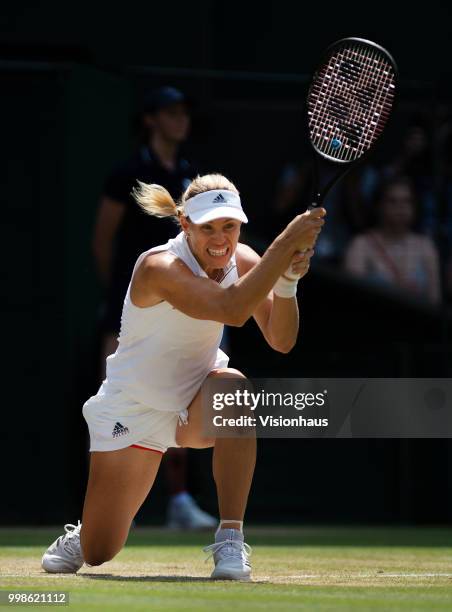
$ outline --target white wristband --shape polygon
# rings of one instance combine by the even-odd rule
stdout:
[[[279,297],[286,298],[291,298],[296,296],[297,292],[297,288],[299,277],[295,278],[297,279],[290,280],[284,276],[280,276],[273,288],[273,293]]]

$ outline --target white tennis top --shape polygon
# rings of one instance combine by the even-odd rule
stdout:
[[[136,402],[161,411],[181,412],[187,408],[212,368],[228,366],[229,357],[219,348],[224,326],[220,322],[192,318],[179,311],[166,301],[144,308],[135,306],[131,301],[129,284],[123,307],[118,350],[107,358],[107,384],[126,393]],[[198,276],[208,277],[190,250],[185,234],[181,233],[164,245],[155,247],[141,254],[136,263],[133,271],[149,253],[167,250],[179,258]],[[227,287],[239,279],[234,255],[225,270],[221,286]]]

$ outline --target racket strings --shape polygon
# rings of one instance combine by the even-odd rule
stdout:
[[[308,99],[308,109],[311,140],[318,150],[329,157],[342,161],[352,161],[362,155],[373,143],[382,131],[389,116],[394,96],[395,74],[391,64],[378,49],[353,44],[338,49],[318,72],[312,84]]]
[[[329,138],[324,126],[323,131],[324,140],[328,146],[326,152],[336,157],[342,156],[346,160],[351,159],[353,153],[361,154],[372,143],[372,138],[366,139],[367,131],[363,128],[368,127],[368,131],[373,132],[374,124],[369,119],[369,107],[374,99],[377,103],[376,108],[381,100],[376,95],[379,90],[376,83],[371,80],[373,76],[370,69],[376,67],[367,62],[362,62],[359,66],[354,57],[350,57],[350,51],[346,51],[337,55],[329,65],[327,85],[327,99],[322,109],[321,123],[327,124],[330,130],[339,129],[341,140],[337,139],[333,147],[333,139]],[[337,120],[328,124],[329,114]],[[366,55],[364,59],[375,60],[373,56]],[[345,148],[345,157],[343,152],[338,144]],[[336,76],[333,72],[336,67]],[[345,135],[346,140],[342,143]]]
[[[337,125],[328,125],[331,130],[338,126],[349,142],[345,143],[346,158],[350,158],[350,148],[361,153],[364,145],[371,144],[365,141],[365,133],[362,126],[367,114],[363,108],[371,103],[377,89],[375,84],[369,84],[369,70],[362,66],[352,57],[347,57],[347,51],[333,58],[334,64],[330,63],[329,68],[338,68],[336,75],[332,74],[327,75],[330,79],[326,83],[333,85],[327,88],[328,99],[323,107],[323,123],[327,122],[329,113],[336,118]],[[329,140],[329,152],[338,157],[342,151],[335,151]],[[354,81],[356,85],[353,91],[349,91]]]
[[[363,77],[367,76],[359,63],[346,52],[334,56],[327,67],[322,89],[325,90],[326,84],[326,97],[325,104],[319,107],[321,111],[320,122],[324,126],[328,119],[328,113],[336,119],[339,127],[348,140],[346,149],[359,147],[363,132],[360,122],[364,118],[360,112],[362,105],[370,102],[372,98],[370,94],[368,84],[363,83]],[[353,81],[357,82],[356,99],[347,94]],[[329,141],[331,153],[335,152]],[[335,125],[329,125],[330,130],[334,129]],[[323,127],[323,132],[328,131]],[[323,133],[324,139],[327,134]],[[354,117],[355,121],[349,119]]]
[[[386,61],[378,56],[372,58],[373,70],[371,65],[367,65],[363,73],[364,81],[364,87],[368,91],[372,92],[371,98],[368,102],[369,108],[368,119],[370,119],[370,127],[367,132],[368,144],[367,148],[373,143],[383,130],[386,123],[389,117],[394,99],[395,81],[395,75],[391,65]]]

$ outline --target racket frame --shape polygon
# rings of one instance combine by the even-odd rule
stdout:
[[[352,160],[344,160],[330,157],[318,149],[313,143],[310,135],[309,122],[309,116],[306,111],[308,133],[308,137],[314,157],[314,175],[313,180],[314,188],[314,192],[311,204],[308,207],[308,211],[323,204],[326,197],[335,184],[357,165],[368,157],[380,140],[379,136],[370,147],[356,159]],[[399,75],[398,67],[392,55],[382,46],[369,40],[356,37],[347,37],[338,40],[328,46],[324,52],[315,72],[312,77],[306,101],[306,106],[308,109],[308,102],[312,86],[321,67],[329,61],[335,50],[345,43],[358,43],[377,50],[389,61],[394,72],[394,83],[397,83]],[[329,163],[341,166],[336,175],[331,178],[322,189],[320,189],[319,164],[319,157]],[[384,128],[386,128],[393,114],[397,98],[397,87],[394,87],[393,99],[389,116],[385,123]]]

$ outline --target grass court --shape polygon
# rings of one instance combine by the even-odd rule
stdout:
[[[40,568],[40,559],[45,549],[61,532],[61,528],[0,528],[0,590],[65,591],[69,593],[70,604],[62,608],[71,611],[118,610],[132,612],[141,610],[162,611],[250,611],[267,610],[272,612],[298,610],[387,610],[391,611],[452,610],[452,529],[441,528],[249,527],[246,531],[246,540],[252,547],[253,582],[247,583],[210,581],[209,576],[213,566],[212,558],[205,564],[202,548],[213,541],[210,533],[170,532],[161,528],[136,528],[132,530],[126,547],[113,561],[96,568],[83,567],[77,575],[48,575]],[[39,609],[55,609],[60,606],[43,606]],[[19,607],[38,609],[34,604]]]

